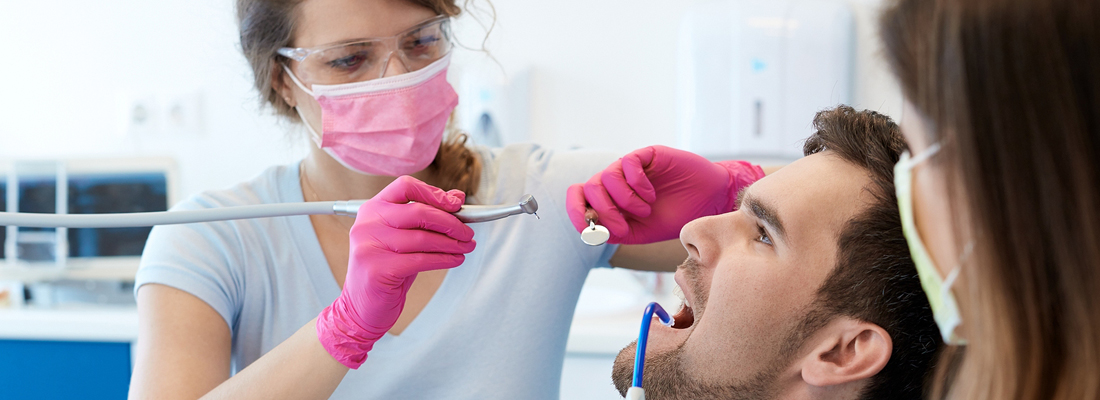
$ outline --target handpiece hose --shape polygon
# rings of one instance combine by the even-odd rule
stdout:
[[[59,214],[0,212],[0,226],[9,226],[55,228],[61,227],[76,228],[104,228],[137,227],[260,218],[306,215],[337,215],[355,217],[359,207],[365,200],[310,202],[238,206],[195,210],[151,212],[99,214]],[[517,205],[480,206],[476,205],[464,206],[454,214],[462,221],[468,223],[490,221],[524,213],[533,214],[537,211],[537,203],[531,195],[525,195]]]

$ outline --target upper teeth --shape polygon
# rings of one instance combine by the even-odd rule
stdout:
[[[673,294],[682,301],[683,301],[685,305],[689,306],[685,295],[679,285],[674,285],[673,290]]]

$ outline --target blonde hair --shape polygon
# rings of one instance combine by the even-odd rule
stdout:
[[[955,214],[968,217],[957,220],[956,232],[975,231],[973,256],[961,266],[967,284],[956,289],[969,345],[948,349],[940,363],[934,398],[987,399],[1100,399],[1100,142],[1100,4],[1094,1],[1056,0],[899,0],[883,14],[881,32],[887,56],[906,96],[926,119],[931,140],[943,143],[942,153],[933,159],[945,173]]]
[[[241,49],[252,69],[255,87],[261,96],[261,103],[272,108],[276,115],[295,123],[301,122],[294,109],[281,98],[272,84],[273,80],[284,72],[278,67],[281,56],[276,53],[277,49],[288,46],[292,42],[296,16],[295,10],[302,0],[237,0],[237,12]],[[464,191],[470,200],[475,196],[479,185],[482,165],[478,155],[466,145],[467,136],[453,125],[453,115],[447,127],[447,135],[428,170],[434,178],[432,183],[445,190],[456,189]],[[463,11],[453,0],[407,0],[412,3],[430,9],[438,15],[457,16]]]

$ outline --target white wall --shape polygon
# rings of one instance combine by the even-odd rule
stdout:
[[[231,0],[114,0],[90,2],[75,0],[0,1],[0,37],[6,38],[0,52],[0,78],[3,82],[0,100],[0,158],[13,159],[119,156],[174,156],[181,167],[181,193],[188,194],[208,188],[224,187],[258,174],[266,166],[289,161],[301,155],[301,140],[287,140],[286,129],[259,111],[244,59],[239,55]],[[189,92],[200,92],[203,103],[203,129],[201,133],[126,136],[123,119],[124,101],[119,98],[169,95]]]
[[[638,0],[624,1],[559,0],[551,2],[523,0],[493,0],[500,19],[489,40],[488,49],[509,72],[529,70],[533,81],[531,114],[532,140],[554,148],[593,147],[626,151],[653,144],[675,145],[675,113],[676,45],[680,19],[690,7],[713,2],[705,0]],[[853,105],[896,115],[900,108],[900,94],[880,59],[873,23],[881,0],[851,0],[857,21],[857,50],[856,81]],[[461,36],[465,42],[476,44],[480,32],[473,24],[466,24]]]
[[[74,0],[0,1],[0,37],[7,38],[0,52],[0,78],[4,81],[0,105],[0,158],[37,158],[169,155],[180,161],[183,194],[225,186],[252,177],[268,165],[292,161],[303,154],[304,140],[287,135],[288,128],[259,108],[244,58],[239,55],[232,0],[111,0],[92,2]],[[675,144],[675,48],[679,19],[687,8],[701,0],[559,0],[551,2],[523,0],[494,0],[498,21],[487,47],[508,73],[527,70],[531,77],[529,105],[532,140],[554,148],[593,147],[625,152],[648,144]],[[125,136],[122,99],[199,92],[204,100],[202,133]],[[879,0],[852,0],[857,12],[859,40],[855,106],[895,114],[900,108],[900,95],[877,57],[872,22]],[[481,34],[469,18],[458,23],[465,44],[476,47]],[[460,59],[481,61],[470,66],[501,74],[482,54],[466,50]],[[475,0],[474,5],[486,6],[485,0]]]
[[[877,36],[877,17],[884,4],[889,2],[882,0],[849,0],[855,12],[857,28],[857,46],[855,78],[855,96],[852,104],[854,108],[875,110],[890,116],[896,121],[900,121],[902,106],[902,95],[899,87],[882,57],[882,48]]]

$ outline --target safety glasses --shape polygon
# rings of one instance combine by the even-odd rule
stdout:
[[[360,82],[380,78],[385,75],[387,66],[395,55],[408,72],[419,70],[440,59],[452,50],[450,20],[448,16],[437,16],[394,36],[377,38],[371,38],[311,48],[281,48],[277,50],[278,54],[298,62],[294,75],[305,84],[333,85]]]

